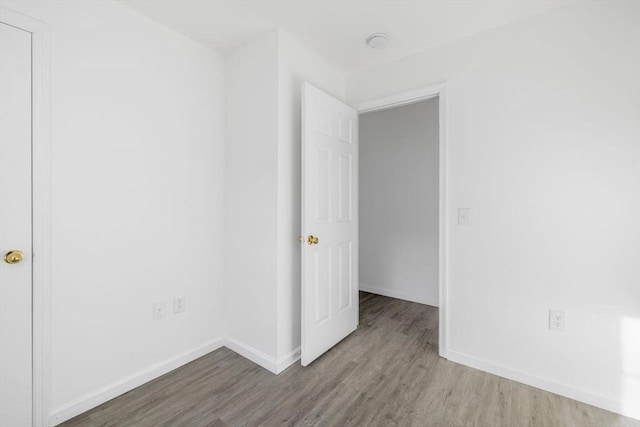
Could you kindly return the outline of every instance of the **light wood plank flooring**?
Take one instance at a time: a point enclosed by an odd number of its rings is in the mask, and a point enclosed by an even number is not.
[[[441,359],[437,354],[437,308],[366,293],[361,293],[360,325],[357,331],[307,368],[302,368],[298,363],[276,376],[229,350],[223,348],[104,404],[63,424],[67,426],[405,426],[544,426],[563,427],[640,426],[640,422],[562,397]]]

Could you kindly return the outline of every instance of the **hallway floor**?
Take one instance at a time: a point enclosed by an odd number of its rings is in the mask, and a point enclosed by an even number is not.
[[[445,360],[437,356],[438,334],[438,308],[361,292],[360,297],[360,324],[358,330],[305,369],[298,362],[277,376],[225,348],[217,350],[191,363],[104,404],[63,424],[67,426],[266,426],[477,426],[544,426],[563,427],[640,426],[640,422],[584,404]]]

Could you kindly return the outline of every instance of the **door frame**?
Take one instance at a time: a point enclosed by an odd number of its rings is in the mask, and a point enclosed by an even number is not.
[[[448,358],[448,338],[449,312],[447,303],[448,299],[448,223],[449,223],[447,202],[448,190],[447,184],[448,170],[447,156],[448,150],[447,82],[437,84],[407,91],[361,103],[355,106],[356,111],[360,114],[368,112],[378,111],[411,104],[436,97],[439,97],[439,348],[439,355],[444,358]]]
[[[32,409],[33,425],[39,427],[48,427],[50,423],[49,417],[50,409],[50,350],[51,346],[50,329],[50,260],[51,228],[50,115],[50,30],[46,24],[11,10],[0,5],[0,21],[11,26],[30,32],[32,36],[32,148],[31,157],[32,179],[32,381],[33,405]]]

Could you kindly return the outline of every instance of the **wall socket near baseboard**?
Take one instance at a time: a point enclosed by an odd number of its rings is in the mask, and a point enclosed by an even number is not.
[[[168,313],[168,300],[157,300],[153,302],[153,320],[158,320],[162,319],[166,317]],[[186,297],[182,295],[178,296],[173,296],[173,313],[176,314],[182,313],[186,311]]]
[[[459,208],[458,211],[458,225],[462,225],[467,226],[471,224],[471,209],[469,208]]]
[[[186,310],[186,298],[183,296],[174,296],[173,301],[173,311],[175,314],[185,312]]]
[[[564,332],[566,324],[566,314],[564,311],[556,310],[549,310],[549,329],[552,330],[560,331]]]
[[[167,301],[165,300],[158,300],[153,303],[153,320],[159,320],[165,317],[166,317],[167,311]]]

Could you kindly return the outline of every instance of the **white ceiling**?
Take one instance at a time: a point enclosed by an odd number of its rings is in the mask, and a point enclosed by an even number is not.
[[[119,0],[123,3],[180,32],[209,46],[223,54],[228,54],[250,40],[271,29],[281,28],[346,73],[372,66],[442,44],[494,27],[561,6],[572,0],[480,0],[416,1],[336,0],[314,1],[308,0],[286,1],[263,0],[259,1],[241,0],[230,1],[208,0]],[[389,44],[384,48],[377,51],[365,45],[366,36],[376,32],[386,32],[389,36]]]

